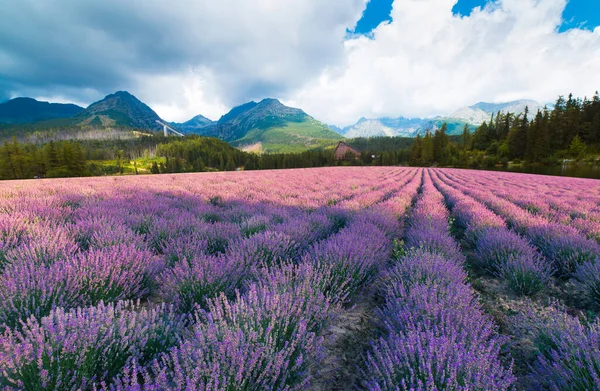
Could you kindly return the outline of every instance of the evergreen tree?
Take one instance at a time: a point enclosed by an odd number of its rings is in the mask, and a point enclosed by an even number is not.
[[[414,166],[418,166],[422,165],[422,139],[419,133],[417,136],[413,145],[411,149],[409,161],[410,164]]]
[[[462,133],[462,141],[463,149],[468,150],[472,149],[471,148],[471,133],[468,124],[465,123]]]
[[[421,156],[422,164],[427,165],[431,165],[434,161],[434,148],[433,137],[430,130],[427,130],[422,142],[422,151]]]
[[[515,159],[523,159],[527,150],[527,137],[529,124],[528,117],[528,108],[526,107],[522,117],[518,118],[517,122],[511,129],[508,136],[508,143],[510,158]]]
[[[447,134],[447,124],[444,122],[440,129],[436,129],[433,140],[433,157],[434,161],[440,164],[445,165],[448,155],[447,150],[449,142]]]

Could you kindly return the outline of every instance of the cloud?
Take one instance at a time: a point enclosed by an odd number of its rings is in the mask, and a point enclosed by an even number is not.
[[[391,22],[381,23],[368,37],[354,35],[346,40],[346,30],[354,27],[365,9],[366,0],[196,0],[129,0],[80,1],[76,0],[21,0],[0,2],[0,13],[9,23],[0,24],[0,100],[17,95],[38,97],[87,104],[117,90],[128,90],[150,105],[166,120],[184,121],[199,113],[216,119],[231,107],[252,99],[275,97],[304,110],[319,119],[337,125],[351,124],[360,117],[399,116],[424,116],[449,114],[459,107],[482,101],[500,101],[529,98],[544,102],[553,101],[558,94],[591,95],[600,83],[600,27],[593,31],[576,29],[558,33],[567,0],[497,0],[462,17],[451,12],[457,0],[394,0]]]
[[[118,89],[127,89],[148,103],[178,120],[206,111],[217,115],[220,109],[267,96],[281,96],[301,87],[324,68],[344,60],[343,38],[347,28],[355,25],[365,5],[365,0],[287,0],[228,0],[216,1],[108,0],[93,2],[74,0],[21,0],[17,2],[0,2],[0,13],[7,22],[0,25],[0,90],[6,95],[70,96],[73,100],[90,102]]]
[[[382,24],[373,31],[373,39],[358,37],[344,42],[345,60],[343,65],[336,64],[329,67],[294,95],[288,96],[287,102],[303,108],[312,115],[329,123],[345,125],[355,122],[360,116],[375,117],[386,116],[422,116],[449,114],[457,108],[480,101],[502,101],[525,98],[531,98],[543,102],[551,102],[560,94],[591,95],[600,85],[600,27],[593,31],[573,29],[563,33],[557,33],[567,0],[499,0],[488,4],[482,9],[476,7],[468,17],[453,16],[452,9],[457,0],[395,0],[392,12],[393,22]]]

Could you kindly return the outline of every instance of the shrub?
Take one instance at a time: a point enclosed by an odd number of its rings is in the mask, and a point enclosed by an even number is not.
[[[159,277],[160,283],[160,294],[167,302],[173,302],[179,311],[191,313],[197,304],[206,309],[206,299],[211,298],[223,293],[230,298],[239,286],[244,274],[243,265],[231,257],[227,257],[221,254],[217,256],[199,256],[191,258],[186,258],[178,262],[174,266],[163,271]]]
[[[309,365],[319,361],[321,340],[310,330],[317,326],[309,321],[311,311],[320,311],[303,298],[292,293],[279,294],[253,286],[245,296],[238,295],[235,302],[230,302],[224,295],[209,301],[209,313],[201,313],[191,338],[153,362],[149,369],[141,369],[135,365],[129,366],[128,375],[123,377],[115,389],[120,390],[140,389],[138,381],[144,379],[143,390],[233,390],[303,390],[310,380]]]
[[[526,254],[519,255],[509,254],[498,268],[497,275],[503,280],[507,282],[508,286],[514,293],[522,295],[533,295],[543,290],[548,286],[550,278],[553,272],[551,268],[546,261],[536,254],[529,256]]]
[[[297,259],[298,255],[297,244],[287,235],[272,231],[264,231],[246,239],[236,241],[231,244],[228,251],[229,255],[237,259],[243,265],[250,266],[262,264],[270,266],[279,264],[286,261]]]
[[[577,269],[574,275],[576,285],[592,304],[599,306],[600,304],[600,259],[596,259],[596,260],[583,263]]]
[[[480,234],[476,243],[475,256],[475,264],[478,268],[491,274],[500,274],[503,266],[510,260],[514,260],[522,258],[534,260],[540,258],[536,249],[525,239],[512,231],[501,228],[489,228]]]
[[[329,273],[331,287],[346,287],[349,298],[363,286],[373,280],[380,265],[389,259],[391,251],[391,242],[382,231],[372,224],[358,222],[345,228],[335,235],[314,245],[303,258],[303,262],[312,264],[316,269],[325,270]],[[366,236],[369,240],[365,241]]]
[[[568,277],[576,270],[577,266],[588,261],[592,261],[596,258],[600,256],[600,246],[594,241],[579,235],[575,230],[570,227],[552,224],[548,225],[539,225],[528,228],[528,233],[538,247],[542,252],[546,258],[553,261],[559,275],[563,277]]]
[[[558,308],[550,308],[545,316],[541,316],[529,314],[527,321],[535,336],[534,342],[540,353],[530,375],[530,379],[539,389],[562,390],[594,390],[600,388],[600,321],[598,320],[588,325],[583,325],[575,318],[568,315],[562,310]]]
[[[387,338],[379,340],[368,354],[364,371],[366,389],[374,391],[395,390],[486,390],[493,391],[510,389],[515,380],[514,376],[502,366],[498,359],[499,347],[496,343],[475,347],[467,346],[462,342],[462,335],[458,332],[438,336],[432,331],[410,331],[406,334],[392,334]]]
[[[38,320],[33,317],[29,318],[20,331],[7,331],[0,341],[0,385],[13,389],[41,390],[52,389],[67,389],[92,390],[102,382],[111,380],[121,373],[122,368],[135,360],[143,364],[150,361],[156,355],[167,350],[179,343],[188,319],[177,316],[165,305],[149,310],[131,302],[120,302],[116,304],[100,304],[94,307],[66,311],[60,308],[53,310],[49,315]]]

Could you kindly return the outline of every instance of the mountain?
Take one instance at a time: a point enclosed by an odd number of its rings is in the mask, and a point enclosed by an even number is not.
[[[21,97],[15,98],[0,104],[0,123],[9,124],[22,124],[61,118],[66,118],[75,116],[85,109],[81,107],[73,104],[63,104],[38,101],[32,98]]]
[[[427,129],[435,130],[440,127],[445,121],[448,126],[448,134],[460,134],[464,126],[465,122],[458,120],[440,117],[428,118],[408,118],[404,117],[392,118],[382,118],[370,119],[362,118],[354,125],[344,128],[341,133],[347,138],[370,137],[379,137],[383,136],[398,137],[415,137],[419,134],[424,134]]]
[[[108,95],[103,99],[90,105],[83,111],[74,117],[75,124],[80,126],[89,125],[99,127],[127,127],[140,129],[159,130],[163,127],[155,122],[162,119],[151,108],[129,93],[125,91],[118,91],[113,94]]]
[[[480,102],[472,106],[461,108],[450,115],[450,118],[461,120],[474,125],[480,125],[485,121],[489,121],[492,114],[495,114],[499,112],[520,114],[524,112],[526,106],[532,114],[539,110],[543,110],[545,106],[533,100],[517,100],[515,101],[500,103],[496,103]]]
[[[399,118],[387,118],[367,119],[363,117],[354,125],[343,128],[340,133],[348,138],[367,137],[375,137],[386,136],[395,137],[399,136],[408,137],[413,137],[417,135],[418,130],[425,127],[429,119],[397,117]]]
[[[418,118],[408,118],[404,117],[392,118],[380,118],[370,119],[362,118],[355,124],[341,129],[337,127],[330,126],[331,129],[348,138],[389,136],[415,137],[419,134],[423,135],[427,129],[435,130],[441,127],[443,123],[447,123],[449,135],[460,135],[466,123],[473,132],[476,127],[487,121],[499,111],[520,114],[524,112],[525,106],[529,108],[530,113],[534,113],[545,106],[533,100],[519,100],[504,103],[494,103],[480,102],[474,105],[458,109],[449,116],[444,117]]]
[[[296,152],[332,144],[343,137],[301,110],[284,105],[276,99],[265,99],[257,103],[253,101],[233,108],[230,112],[224,115],[215,123],[199,130],[198,134],[220,138],[242,149],[260,152]]]
[[[176,122],[169,123],[177,130],[185,134],[196,134],[201,133],[202,129],[206,128],[216,123],[215,122],[207,118],[202,115],[198,115],[185,122],[181,123],[174,123]]]

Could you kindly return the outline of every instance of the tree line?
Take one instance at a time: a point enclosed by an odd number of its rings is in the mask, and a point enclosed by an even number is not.
[[[579,160],[592,159],[600,150],[600,98],[597,92],[592,99],[574,98],[571,93],[566,100],[562,95],[557,99],[552,109],[545,108],[532,114],[528,108],[520,114],[498,112],[471,133],[466,125],[459,140],[451,141],[445,133],[445,125],[434,131],[427,131],[423,137],[417,136],[410,152],[409,164],[423,166],[432,165],[462,167],[482,167],[494,165],[506,165],[509,161],[533,163],[554,164],[565,159]]]
[[[11,141],[5,141],[0,148],[0,179],[21,179],[28,178],[84,176],[88,174],[84,152],[79,143],[71,141],[50,142],[42,146],[38,146],[34,144],[21,144],[15,138]]]

